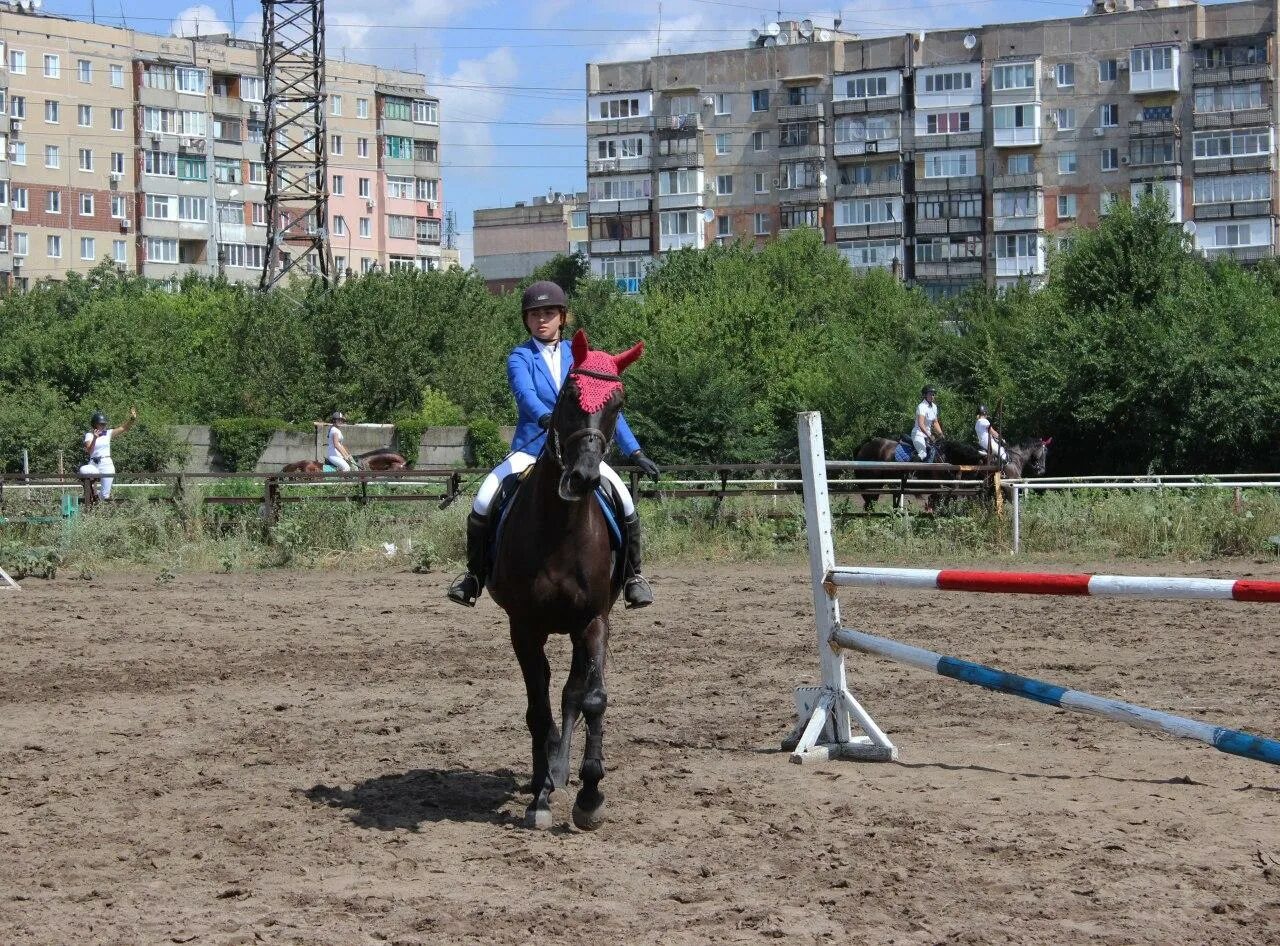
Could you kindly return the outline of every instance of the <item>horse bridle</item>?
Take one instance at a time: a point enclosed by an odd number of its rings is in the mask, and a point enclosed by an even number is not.
[[[560,409],[560,404],[567,388],[567,383],[560,391],[553,411],[548,433],[553,449],[553,454],[559,466],[564,469],[563,451],[582,439],[594,436],[602,441],[601,448],[602,454],[608,443],[608,438],[596,427],[586,427],[571,434],[562,442],[556,427],[556,417]],[[619,375],[584,368],[572,367],[568,376],[580,375],[604,381],[623,383]]]

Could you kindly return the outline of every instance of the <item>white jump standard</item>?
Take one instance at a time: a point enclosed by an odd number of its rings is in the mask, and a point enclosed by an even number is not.
[[[1098,696],[991,668],[840,626],[838,587],[905,587],[940,591],[1231,600],[1280,604],[1280,582],[1267,581],[1070,574],[984,572],[899,568],[860,568],[835,565],[820,414],[811,412],[799,414],[799,433],[812,584],[822,677],[821,686],[797,688],[796,697],[799,723],[784,745],[798,762],[841,756],[878,760],[896,759],[899,751],[849,691],[845,680],[844,649],[873,654],[984,688],[1204,743],[1224,752],[1280,766],[1280,741],[1181,717],[1118,700]],[[853,735],[853,719],[866,735]]]

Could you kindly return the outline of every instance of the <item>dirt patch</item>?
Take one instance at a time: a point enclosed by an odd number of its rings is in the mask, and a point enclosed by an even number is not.
[[[444,576],[310,572],[26,582],[23,594],[0,597],[0,943],[579,943],[831,942],[886,943],[1275,943],[1280,937],[1280,771],[1192,744],[994,694],[864,656],[850,659],[851,686],[903,750],[900,764],[790,765],[777,746],[791,724],[793,686],[817,681],[817,664],[804,566],[671,569],[657,574],[658,604],[644,612],[615,614],[606,745],[609,825],[593,835],[566,828],[573,793],[556,793],[557,830],[539,835],[521,828],[529,763],[522,687],[501,614],[488,600],[471,612],[443,602]],[[1277,611],[1256,604],[844,593],[845,622],[963,658],[1267,735],[1280,735]],[[1240,563],[1211,573],[1277,578],[1277,568]],[[567,662],[562,642],[552,648],[557,682]]]

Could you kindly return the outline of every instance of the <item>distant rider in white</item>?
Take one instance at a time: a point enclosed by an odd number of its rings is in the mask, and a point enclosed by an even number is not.
[[[112,437],[127,432],[137,420],[137,410],[131,407],[128,420],[121,426],[109,429],[106,415],[101,412],[94,412],[91,421],[92,429],[83,436],[83,447],[88,459],[79,469],[80,476],[100,476],[99,495],[102,500],[110,499],[115,470],[111,452]]]
[[[1008,460],[1000,432],[992,424],[988,417],[988,412],[985,405],[979,405],[977,411],[977,418],[975,422],[975,432],[977,439],[980,453],[984,456],[988,456],[992,453],[991,446],[994,442],[996,455],[1001,462]]]
[[[922,389],[922,400],[916,408],[915,421],[912,431],[912,442],[918,462],[926,462],[928,455],[928,446],[931,441],[941,440],[944,435],[938,419],[938,408],[935,402],[936,388],[929,384]]]
[[[330,418],[330,424],[327,434],[327,445],[325,462],[340,472],[348,472],[358,468],[358,463],[350,453],[345,444],[344,437],[340,428],[346,421],[345,415],[339,411],[335,411]]]

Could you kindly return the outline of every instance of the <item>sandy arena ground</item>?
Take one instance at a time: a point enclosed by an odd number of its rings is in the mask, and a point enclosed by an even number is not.
[[[851,660],[851,686],[903,750],[900,764],[791,765],[777,745],[791,724],[792,687],[817,680],[805,566],[659,569],[656,607],[615,617],[606,743],[609,825],[593,835],[566,828],[572,794],[556,793],[557,829],[540,835],[521,828],[529,766],[523,692],[501,614],[489,600],[472,612],[442,602],[445,574],[298,572],[34,581],[0,602],[0,944],[704,943],[708,942],[1236,944],[1280,943],[1280,771],[1200,746],[986,692],[865,656]],[[1280,735],[1278,610],[1261,605],[943,595],[913,598],[907,593],[844,594],[846,622],[941,651],[1096,692],[1269,735]],[[1280,567],[1244,561],[1182,572],[1280,578]],[[566,649],[552,648],[558,687]]]

